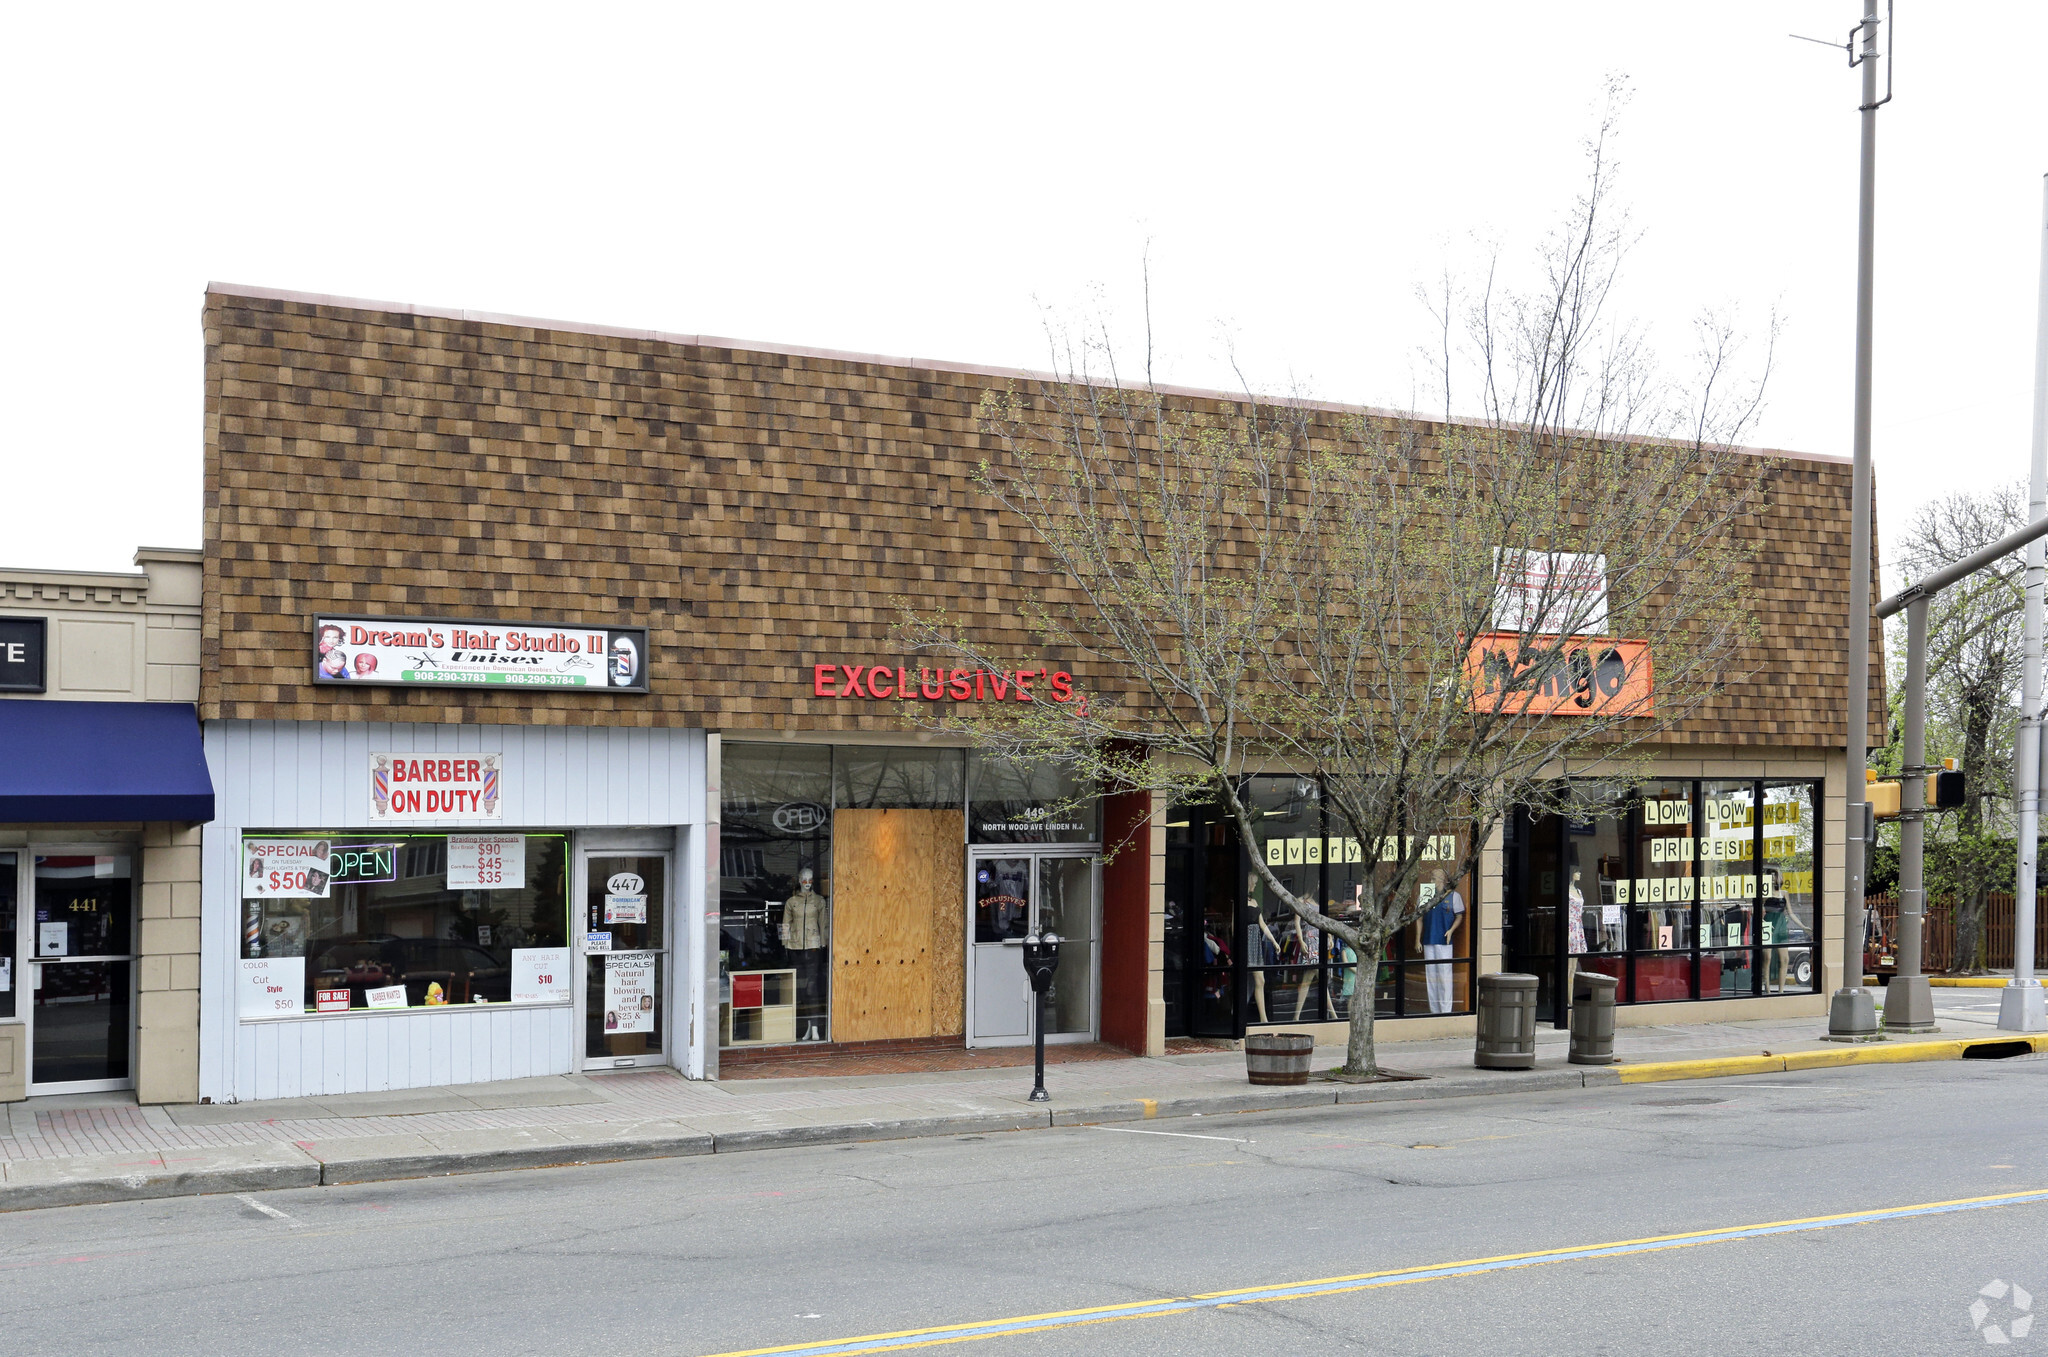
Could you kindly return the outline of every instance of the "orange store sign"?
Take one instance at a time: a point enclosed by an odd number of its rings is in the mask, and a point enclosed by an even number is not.
[[[1653,709],[1653,672],[1648,642],[1594,637],[1541,638],[1528,647],[1518,633],[1489,633],[1478,636],[1467,654],[1466,665],[1471,692],[1469,710],[1550,715],[1607,715],[1650,716]]]

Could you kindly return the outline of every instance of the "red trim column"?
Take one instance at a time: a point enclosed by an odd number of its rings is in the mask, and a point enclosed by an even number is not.
[[[1157,1021],[1158,1033],[1153,1033],[1154,946],[1152,901],[1157,860],[1154,850],[1150,792],[1120,792],[1102,798],[1103,842],[1110,859],[1102,868],[1101,983],[1101,1040],[1140,1055],[1163,1050],[1163,1013]]]

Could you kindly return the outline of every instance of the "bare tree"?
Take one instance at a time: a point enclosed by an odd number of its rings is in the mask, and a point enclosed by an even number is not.
[[[1606,316],[1626,237],[1609,226],[1608,124],[1590,146],[1588,189],[1540,253],[1541,283],[1518,291],[1490,276],[1468,301],[1450,294],[1445,353],[1470,359],[1483,394],[1480,418],[1440,424],[1332,409],[1301,400],[1197,402],[1121,381],[1105,344],[1062,350],[1057,381],[988,393],[982,421],[995,446],[981,484],[1051,563],[1027,620],[1051,652],[1075,657],[1086,686],[1068,701],[1044,694],[958,719],[986,749],[1060,764],[1088,783],[1210,803],[1237,825],[1259,885],[1307,926],[1342,940],[1360,960],[1344,1075],[1377,1077],[1370,970],[1426,906],[1432,876],[1464,877],[1512,808],[1560,804],[1563,773],[1626,771],[1639,748],[1699,711],[1754,634],[1744,603],[1764,463],[1731,447],[1756,411],[1761,378],[1733,387],[1734,338],[1725,324],[1704,324],[1698,373],[1683,389],[1659,377],[1639,329]],[[1267,864],[1261,817],[1245,779],[1266,770],[1315,780],[1332,835],[1348,841],[1365,878],[1347,902],[1292,888]],[[959,661],[1005,669],[958,617],[906,605],[909,639]]]
[[[2024,559],[2017,553],[1941,592],[1929,607],[1928,653],[1929,757],[1956,757],[1969,797],[1956,815],[1939,817],[1930,826],[1928,841],[1929,886],[1956,901],[1956,933],[1952,967],[1960,972],[1984,969],[1985,919],[1990,893],[2013,876],[2014,826],[2010,817],[2010,765],[2021,678]],[[1958,492],[1922,506],[1913,517],[1897,557],[1904,580],[1916,579],[2020,529],[2026,521],[2024,486],[2016,483],[1981,492]]]

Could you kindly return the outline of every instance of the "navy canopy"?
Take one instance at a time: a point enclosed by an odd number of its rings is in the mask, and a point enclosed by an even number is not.
[[[214,815],[214,793],[204,758],[196,708],[188,703],[0,700],[0,823],[68,823],[114,821],[210,821]]]

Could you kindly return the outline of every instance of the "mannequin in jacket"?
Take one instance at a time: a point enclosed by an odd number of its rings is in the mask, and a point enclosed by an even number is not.
[[[829,901],[813,890],[814,872],[806,866],[798,874],[798,891],[785,901],[779,931],[780,940],[798,974],[801,1003],[808,1008],[822,1000],[817,991],[829,950],[830,928]]]

